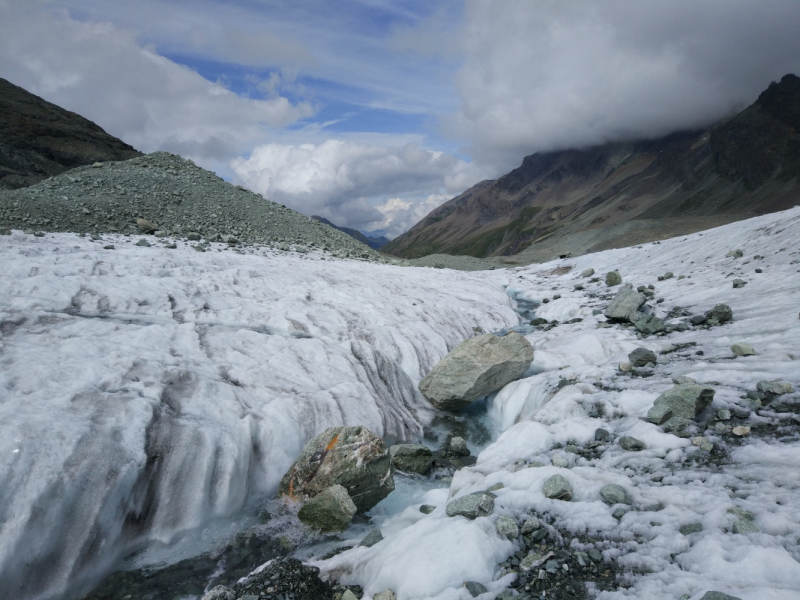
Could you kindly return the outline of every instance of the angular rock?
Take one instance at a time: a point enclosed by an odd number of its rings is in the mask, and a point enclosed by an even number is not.
[[[570,465],[567,459],[560,455],[554,455],[551,461],[554,466],[560,468],[566,468]]]
[[[680,437],[686,437],[686,433],[690,431],[694,422],[692,420],[678,416],[673,416],[666,421],[662,425],[663,430],[668,433],[672,433]]]
[[[431,514],[436,508],[435,506],[431,505],[424,504],[419,507],[419,511],[424,514]]]
[[[748,282],[744,280],[739,278],[737,278],[732,281],[732,284],[733,288],[740,288],[744,287],[747,283]]]
[[[144,239],[141,239],[134,245],[142,247],[150,247],[151,245],[148,241]]]
[[[628,355],[629,360],[634,367],[642,367],[650,363],[657,364],[657,355],[652,351],[641,347],[636,349]]]
[[[536,518],[530,518],[526,520],[521,529],[521,532],[523,535],[527,535],[541,528],[541,523]]]
[[[719,303],[710,310],[705,313],[706,319],[716,319],[719,323],[723,323],[732,320],[733,314],[731,307],[723,303]]]
[[[732,529],[734,534],[760,533],[760,529],[752,520],[744,519],[739,519],[733,523]]]
[[[697,522],[683,525],[679,528],[680,533],[684,535],[688,535],[699,532],[703,531],[703,527],[702,523]]]
[[[358,600],[358,597],[349,589],[348,589],[341,595],[341,600]]]
[[[153,233],[159,229],[159,227],[153,223],[145,219],[141,218],[137,218],[136,223],[137,227],[141,233],[149,234]]]
[[[472,597],[476,597],[484,593],[488,592],[488,590],[482,583],[472,581],[468,581],[463,584],[468,591]]]
[[[447,454],[451,455],[460,456],[470,456],[471,453],[466,444],[466,440],[462,437],[458,436],[453,436],[450,440],[447,446]]]
[[[673,417],[672,408],[664,403],[659,405],[655,405],[648,411],[647,420],[657,425],[660,425],[666,422]]]
[[[373,529],[363,538],[359,544],[359,546],[367,547],[371,547],[378,543],[384,539],[382,534],[379,529]]]
[[[628,511],[625,508],[621,507],[617,507],[612,513],[612,517],[619,521],[620,520],[621,520]]]
[[[389,448],[389,452],[394,468],[401,471],[421,474],[425,474],[430,470],[433,458],[433,455],[430,449],[422,445],[414,444],[397,444]]]
[[[661,319],[653,315],[647,315],[640,312],[636,312],[631,316],[630,321],[633,323],[637,330],[646,335],[651,335],[665,330],[665,324]]]
[[[670,279],[674,277],[674,275],[673,273],[668,271],[668,272],[665,273],[663,277],[665,280]]]
[[[600,489],[600,494],[604,502],[610,505],[619,504],[630,504],[632,503],[624,488],[616,484],[607,484]]]
[[[573,492],[569,483],[562,475],[553,475],[544,482],[543,489],[543,493],[547,498],[567,501],[571,500]]]
[[[500,516],[496,523],[496,530],[501,537],[505,537],[512,540],[517,538],[519,534],[519,529],[514,519],[507,516]]]
[[[387,589],[373,596],[373,600],[396,600],[396,594],[391,588],[387,588]]]
[[[232,590],[222,585],[218,585],[202,596],[201,600],[236,600],[236,596]]]
[[[330,428],[307,443],[298,458],[281,480],[278,491],[283,495],[312,497],[334,484],[343,485],[360,513],[367,511],[394,490],[394,470],[388,453],[381,439],[363,426],[348,427],[341,426]]]
[[[740,258],[743,256],[743,252],[741,250],[737,249],[735,250],[730,251],[725,255],[727,259],[728,258],[732,257],[733,258]]]
[[[619,444],[622,449],[629,451],[639,451],[645,449],[645,444],[641,441],[633,437],[629,436],[625,436],[619,439]]]
[[[483,492],[477,492],[453,500],[448,503],[446,507],[446,513],[448,517],[463,516],[469,519],[473,519],[491,514],[494,507],[494,495]]]
[[[775,395],[781,395],[793,392],[793,389],[791,383],[787,381],[770,381],[762,380],[757,383],[757,389],[763,393],[769,393]]]
[[[732,596],[721,592],[715,591],[706,592],[700,600],[741,600],[741,598]]]
[[[735,356],[749,356],[757,354],[754,348],[750,344],[743,342],[739,342],[731,345],[730,348]]]
[[[633,290],[631,284],[625,284],[618,292],[606,309],[604,315],[611,321],[618,321],[627,322],[634,316],[646,300],[646,296]]]
[[[311,498],[302,506],[298,513],[299,520],[309,526],[324,532],[343,531],[349,524],[356,513],[357,508],[344,487],[338,484],[329,487]]]
[[[469,339],[461,343],[443,358],[420,382],[419,389],[436,407],[442,410],[458,410],[518,379],[529,368],[533,358],[533,349],[530,343],[521,335],[514,331],[503,337],[496,336],[489,334]]]
[[[608,441],[612,438],[611,433],[607,430],[602,428],[598,428],[595,432],[594,438],[596,442],[597,441],[604,442]]]
[[[622,278],[619,271],[613,271],[607,273],[605,277],[605,282],[608,287],[612,287],[618,285],[622,283]]]
[[[665,405],[671,408],[674,417],[680,417],[688,419],[693,419],[711,404],[715,392],[713,388],[691,383],[684,383],[676,386],[664,392],[655,400],[654,405],[648,413],[648,420],[651,420],[651,413],[653,418],[658,418],[654,409]],[[660,407],[658,412],[664,411]]]
[[[590,277],[594,275],[595,271],[593,268],[586,268],[588,269],[584,269],[581,273],[580,276],[586,278],[586,277]]]

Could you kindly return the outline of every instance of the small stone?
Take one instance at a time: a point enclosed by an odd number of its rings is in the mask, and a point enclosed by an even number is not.
[[[543,493],[547,498],[568,501],[572,499],[572,490],[568,481],[562,475],[553,475],[544,482],[543,489]]]
[[[581,273],[581,277],[585,277],[584,278],[593,276],[595,272],[596,271],[592,268],[586,268],[588,269],[584,269]]]
[[[755,271],[755,273],[763,273],[763,270],[760,268],[756,268]]]
[[[576,284],[574,284],[574,290],[579,291],[583,290],[584,289],[584,285],[580,283]]]
[[[625,436],[619,439],[619,444],[624,450],[631,451],[639,451],[645,449],[645,444],[641,441],[633,437],[629,436]]]
[[[633,323],[637,330],[643,334],[650,335],[661,332],[665,330],[665,324],[663,320],[653,315],[647,315],[640,312],[635,312],[630,318],[631,323]]]
[[[605,282],[608,287],[611,287],[622,284],[622,278],[619,271],[613,271],[607,273],[605,277]]]
[[[488,589],[482,584],[478,582],[468,581],[469,582],[464,582],[464,586],[469,592],[472,597],[476,597],[480,595],[488,592]]]
[[[466,440],[462,437],[456,436],[451,438],[448,450],[450,454],[461,456],[468,456],[471,454],[466,444]]]
[[[751,429],[749,426],[737,426],[732,428],[732,433],[735,435],[741,437],[745,436],[749,434]]]
[[[746,519],[739,519],[733,523],[733,533],[738,534],[759,533],[760,530],[755,524],[752,520]]]
[[[674,277],[674,275],[673,273],[668,271],[663,276],[665,280],[668,279],[670,279]]]
[[[629,372],[631,371],[633,367],[631,363],[627,362],[621,362],[623,363],[619,363],[618,368],[621,372]]]
[[[554,294],[553,296],[553,300],[557,300],[561,298],[561,295],[559,294]]]
[[[540,326],[545,325],[549,322],[546,319],[537,317],[530,321],[531,326]]]
[[[101,162],[94,162],[92,165],[93,168],[99,168],[103,166],[103,163]],[[221,587],[223,586],[218,586]]]
[[[424,504],[420,506],[419,511],[424,514],[431,514],[436,508],[435,506],[431,505]]]
[[[747,281],[738,278],[733,280],[732,284],[733,288],[740,288],[744,287],[747,283]]]
[[[679,528],[680,533],[684,535],[688,535],[699,532],[703,531],[703,525],[699,522],[692,523],[683,525]]]
[[[149,247],[152,245],[145,239],[141,239],[134,245],[138,246],[145,247]]]
[[[201,236],[199,233],[195,232],[190,232],[188,233],[187,234],[187,240],[192,241],[199,241],[201,240]]]
[[[341,595],[341,600],[358,600],[358,597],[349,589],[348,589]]]
[[[694,315],[689,319],[690,323],[694,326],[697,326],[705,324],[707,320],[705,316],[703,315]]]
[[[781,395],[791,393],[793,390],[791,383],[787,381],[768,381],[762,380],[757,383],[757,390],[763,393],[770,393],[774,395]]]
[[[612,517],[619,521],[623,518],[625,514],[627,514],[628,510],[622,507],[618,507],[612,511]]]
[[[373,529],[363,538],[358,546],[371,547],[378,543],[384,539],[382,534],[379,529]]]
[[[679,385],[687,383],[697,384],[696,380],[690,377],[686,376],[673,376],[672,381],[675,385]]]
[[[373,596],[373,600],[396,600],[396,594],[391,588],[387,588],[387,589]]]
[[[449,502],[446,507],[446,513],[448,517],[463,516],[469,519],[473,519],[491,514],[494,507],[494,498],[492,494],[488,494],[484,492],[478,492],[457,498]]]
[[[616,484],[607,484],[600,489],[600,494],[604,502],[610,505],[619,504],[630,504],[632,503],[624,488]]]
[[[514,519],[507,516],[500,516],[496,523],[496,530],[501,537],[505,537],[512,540],[517,538],[519,534],[519,529]]]
[[[595,432],[594,437],[595,441],[604,442],[610,441],[612,437],[610,432],[607,430],[602,428],[598,428]]]
[[[107,245],[103,246],[103,249],[110,250],[116,249],[114,248],[116,247],[112,244]]]
[[[741,250],[737,249],[735,250],[730,251],[725,255],[726,257],[727,258],[740,258],[743,256],[743,252]]]
[[[553,466],[560,468],[566,468],[570,465],[567,459],[560,455],[555,455],[552,459]]]
[[[731,320],[733,315],[732,310],[727,304],[720,303],[715,305],[712,309],[705,314],[706,318],[711,319],[711,318],[716,319],[719,323],[723,323]]]
[[[596,563],[600,563],[602,560],[602,554],[595,548],[591,548],[588,552],[589,557],[592,561]]]
[[[532,518],[528,518],[524,523],[521,529],[521,533],[524,535],[527,535],[541,528],[541,524],[538,519]]]
[[[656,364],[657,360],[656,354],[652,351],[648,349],[640,347],[629,353],[628,357],[631,364],[635,367],[642,367],[650,363]]]
[[[757,354],[753,347],[749,344],[744,342],[738,342],[730,346],[731,350],[735,356],[748,356]]]
[[[416,444],[397,444],[389,448],[389,452],[393,466],[400,471],[421,474],[425,474],[430,470],[433,459],[432,451],[425,446]]]

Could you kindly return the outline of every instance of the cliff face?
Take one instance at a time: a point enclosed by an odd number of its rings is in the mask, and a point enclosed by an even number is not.
[[[521,166],[495,181],[484,181],[436,209],[414,227],[381,249],[385,252],[409,258],[435,253],[464,254],[480,257],[521,254],[531,260],[548,259],[559,254],[593,251],[673,236],[793,206],[800,198],[800,78],[788,74],[778,83],[771,84],[752,105],[734,117],[719,122],[707,130],[680,132],[655,140],[612,143],[596,147],[535,154],[525,158]]]
[[[0,77],[0,189],[14,189],[28,186],[72,168],[97,162],[116,161],[142,156],[137,150],[105,132],[101,127],[79,115],[63,109],[34,95]]]

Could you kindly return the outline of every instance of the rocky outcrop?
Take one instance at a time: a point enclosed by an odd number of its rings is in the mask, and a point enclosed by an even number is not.
[[[338,485],[344,487],[359,512],[365,512],[374,506],[394,490],[394,471],[389,454],[382,440],[363,426],[348,427],[339,426],[330,428],[308,442],[295,462],[279,483],[279,494],[303,498],[312,498],[331,486]]]
[[[139,151],[105,132],[101,127],[79,115],[61,108],[34,95],[4,79],[0,78],[0,188],[11,189],[26,187],[49,177],[79,166],[101,162],[125,160],[142,155]]]
[[[509,383],[519,378],[529,368],[533,358],[533,347],[522,335],[512,332],[502,337],[489,334],[469,339],[461,343],[443,358],[419,384],[420,391],[440,410],[457,410],[466,406],[476,400],[502,388]]]

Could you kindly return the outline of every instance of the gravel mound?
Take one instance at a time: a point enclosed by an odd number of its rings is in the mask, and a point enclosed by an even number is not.
[[[297,600],[322,600],[333,597],[333,591],[329,584],[319,578],[319,568],[305,565],[293,558],[277,558],[260,572],[249,576],[243,581],[234,586],[235,595],[240,598],[244,595],[259,597],[264,600],[283,600],[290,598]]]
[[[315,220],[232,184],[180,157],[166,152],[155,153],[124,161],[79,167],[27,188],[0,192],[0,227],[86,233],[141,233],[136,219],[143,219],[156,226],[158,237],[178,237],[196,233],[208,241],[268,245],[284,250],[292,249],[303,251],[316,248],[343,257],[385,261],[378,253],[347,235]]]

